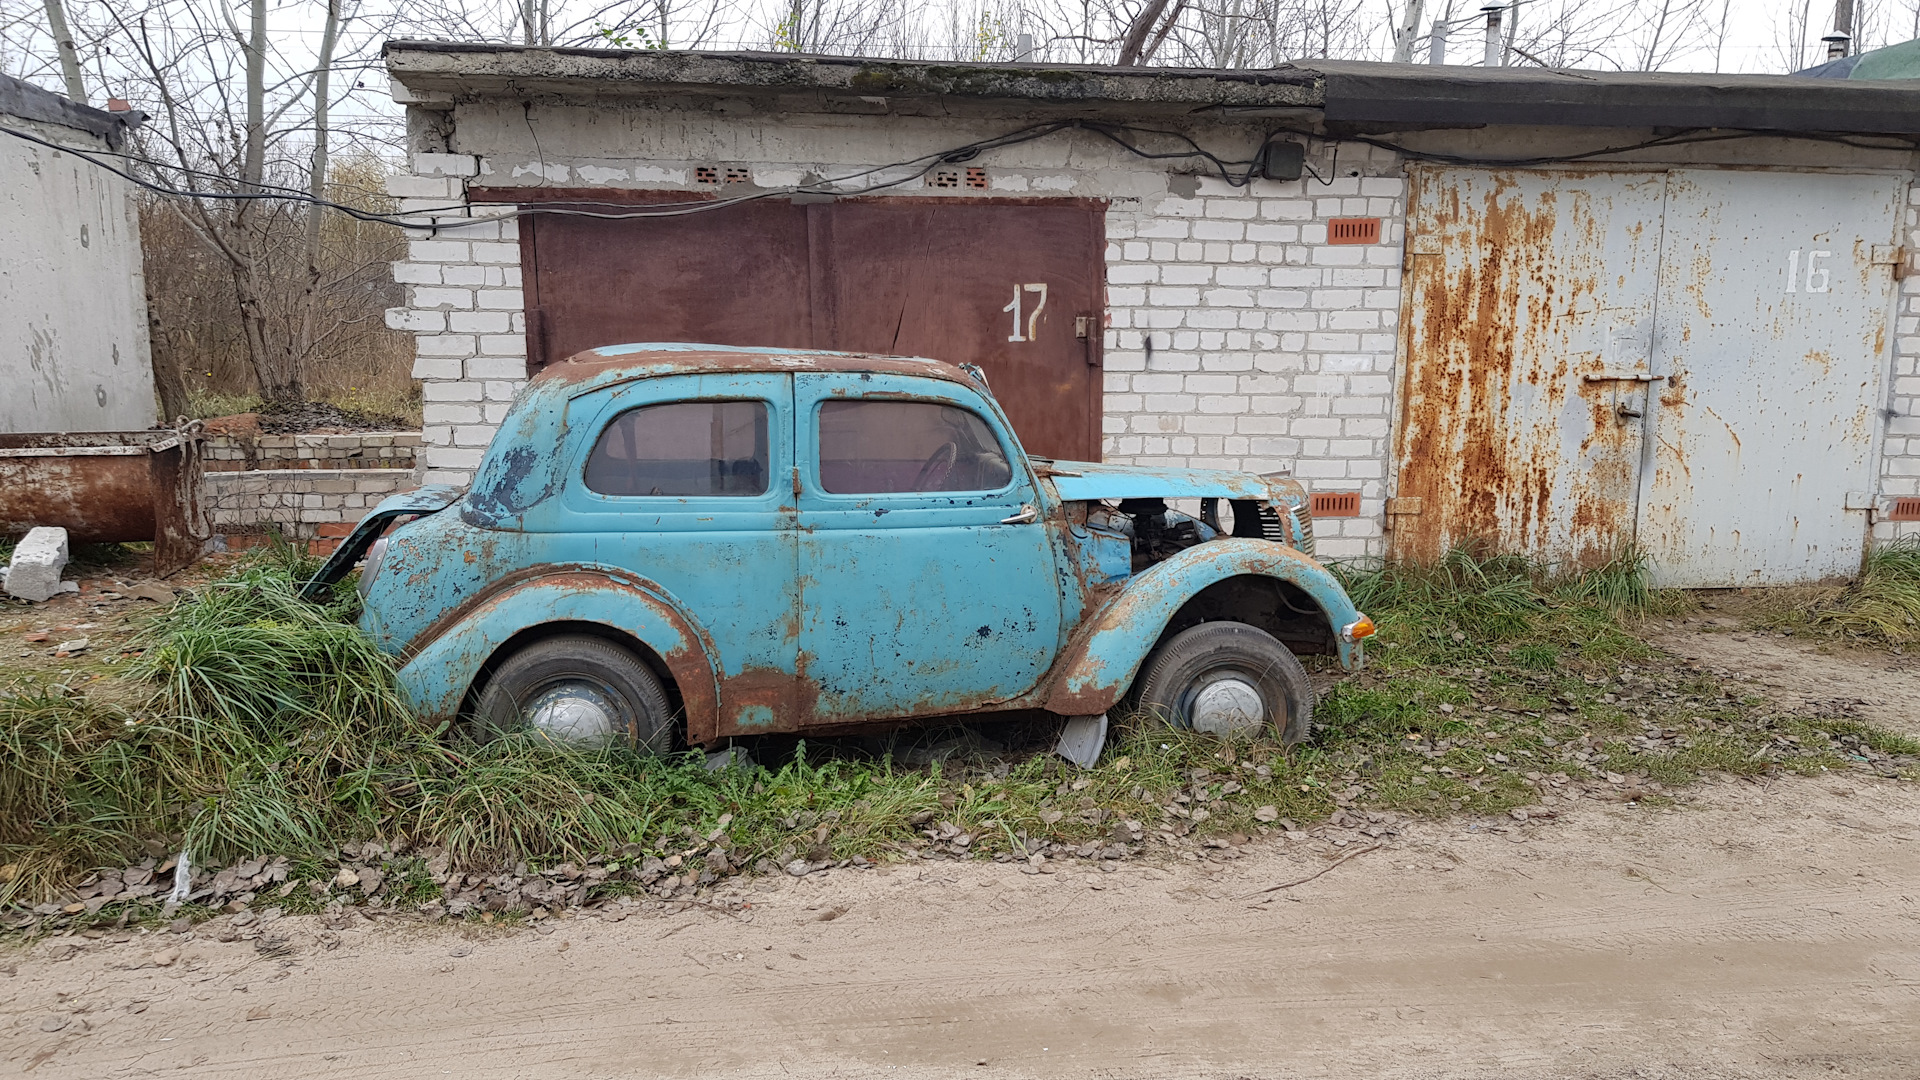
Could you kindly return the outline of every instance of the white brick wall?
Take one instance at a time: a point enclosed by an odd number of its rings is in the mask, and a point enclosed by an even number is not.
[[[1393,174],[1288,182],[1257,181],[1243,190],[1207,179],[1193,198],[1162,197],[1114,202],[1107,215],[1109,328],[1105,345],[1106,401],[1103,452],[1108,461],[1290,472],[1310,489],[1361,492],[1361,516],[1316,522],[1316,539],[1323,556],[1380,556],[1404,225],[1404,180]],[[1327,217],[1382,217],[1380,244],[1328,246]],[[1344,147],[1342,159],[1366,161],[1365,171],[1398,173],[1390,157],[1366,158]]]
[[[210,523],[216,533],[245,532],[274,526],[285,535],[305,539],[318,535],[314,526],[356,522],[388,495],[414,488],[413,469],[354,469],[342,470],[290,469],[219,472],[208,473],[203,480],[203,494]]]
[[[479,204],[464,212],[432,216],[439,229],[415,231],[410,237],[408,261],[393,264],[396,281],[408,287],[408,306],[388,310],[387,325],[415,333],[416,355],[412,375],[423,382],[422,483],[466,484],[512,399],[527,378],[523,300],[516,225],[496,217],[511,208]],[[443,208],[464,198],[459,178],[477,172],[476,160],[467,155],[416,154],[416,175],[393,177],[388,186],[407,212]]]
[[[1898,496],[1920,496],[1920,254],[1910,256],[1908,275],[1899,284],[1890,392],[1882,454],[1881,494],[1883,506]],[[1920,253],[1920,185],[1911,187],[1906,217],[1908,252]],[[1895,522],[1882,520],[1875,523],[1875,539],[1888,540],[1903,537],[1920,537],[1920,522]]]

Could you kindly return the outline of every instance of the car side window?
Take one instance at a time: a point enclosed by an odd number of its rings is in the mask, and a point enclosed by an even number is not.
[[[622,496],[756,496],[768,491],[769,453],[767,405],[759,401],[686,401],[642,406],[619,413],[605,428],[588,458],[584,479],[587,488],[599,494]]]
[[[939,403],[886,400],[834,400],[823,402],[818,413],[819,478],[824,491],[836,494],[877,494],[914,492],[991,491],[1005,487],[1012,475],[1007,457],[985,421],[967,409]]]

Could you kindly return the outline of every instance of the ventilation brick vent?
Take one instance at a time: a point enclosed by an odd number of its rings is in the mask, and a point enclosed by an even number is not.
[[[1901,497],[1894,500],[1888,519],[1895,521],[1920,521],[1920,497]]]
[[[1360,492],[1316,492],[1311,495],[1311,512],[1316,517],[1351,517],[1358,516],[1360,512]]]
[[[694,178],[696,183],[703,184],[717,184],[719,180],[719,170],[712,166],[699,166],[694,169]]]
[[[1328,221],[1328,244],[1333,245],[1357,245],[1379,243],[1381,235],[1381,220],[1377,218],[1333,218]]]

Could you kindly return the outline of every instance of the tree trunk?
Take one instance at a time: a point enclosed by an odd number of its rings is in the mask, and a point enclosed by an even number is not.
[[[190,413],[190,397],[183,377],[178,365],[178,350],[171,348],[157,348],[152,350],[152,363],[155,388],[161,420],[168,425],[175,424]],[[164,333],[151,296],[148,300],[150,341],[157,342]]]
[[[50,31],[53,36],[69,98],[83,105],[88,101],[78,62],[74,42],[66,21],[62,0],[45,0],[45,9]]]
[[[1174,0],[1173,7],[1161,23],[1157,30],[1140,55],[1137,62],[1144,63],[1150,61],[1166,38],[1186,6],[1187,0]]]
[[[329,148],[330,69],[340,23],[340,0],[327,0],[327,13],[314,81],[314,143],[309,176],[309,194],[316,200],[325,199]],[[323,207],[316,202],[307,207],[306,228],[307,275],[302,299],[300,331],[291,360],[297,370],[303,370],[312,358],[317,308],[320,298]]]
[[[1405,20],[1400,31],[1396,36],[1394,61],[1398,63],[1410,63],[1423,14],[1423,0],[1410,0],[1405,15]]]
[[[266,290],[261,279],[267,255],[266,208],[263,202],[243,202],[230,223],[234,236],[232,263],[236,295],[248,356],[263,397],[270,401],[300,400],[302,393],[297,363],[289,351],[277,353],[268,344]],[[244,155],[240,173],[241,191],[262,191],[265,153],[265,54],[267,47],[267,0],[250,0],[250,23],[246,50]]]
[[[1125,33],[1116,63],[1119,67],[1139,64],[1149,36],[1170,0],[1149,0]]]

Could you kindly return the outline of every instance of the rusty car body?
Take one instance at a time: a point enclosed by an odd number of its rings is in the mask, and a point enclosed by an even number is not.
[[[934,717],[1041,708],[1065,716],[1096,716],[1131,698],[1179,723],[1225,732],[1272,724],[1289,741],[1306,735],[1313,695],[1295,653],[1330,653],[1352,669],[1373,626],[1313,555],[1306,494],[1293,480],[1245,473],[1057,461],[1027,456],[979,371],[919,358],[678,344],[641,344],[589,350],[541,372],[517,397],[466,490],[432,486],[391,498],[371,512],[307,588],[317,597],[364,556],[362,629],[400,662],[399,683],[423,717],[471,722],[483,733],[528,726],[567,740],[624,740],[653,750],[777,732],[823,732]]]

